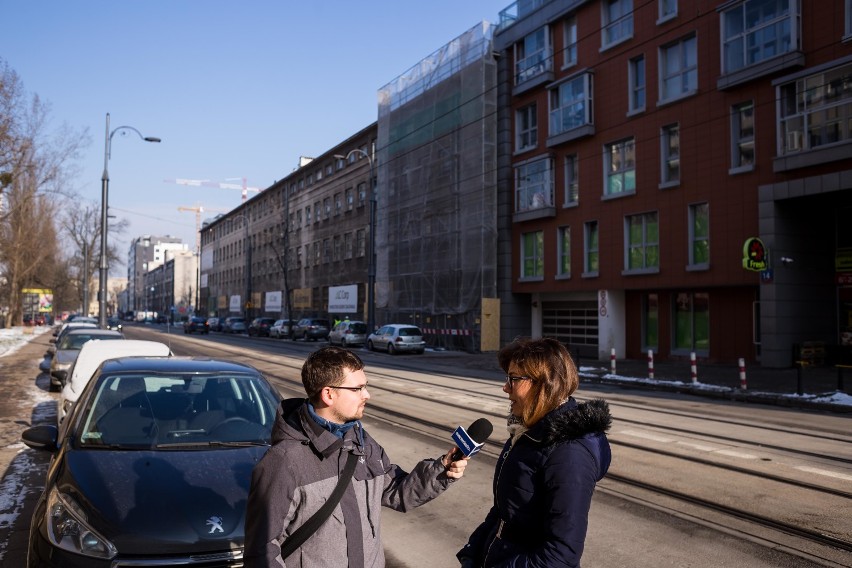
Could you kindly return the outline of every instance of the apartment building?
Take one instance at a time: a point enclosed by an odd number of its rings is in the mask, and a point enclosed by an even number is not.
[[[650,0],[520,0],[503,10],[493,49],[501,55],[500,189],[512,196],[511,283],[513,294],[528,298],[531,334],[556,337],[588,356],[642,358],[650,351],[661,358],[697,357],[715,362],[758,361],[765,366],[789,366],[797,357],[795,347],[811,340],[841,351],[852,338],[852,132],[852,3],[848,0]]]
[[[129,247],[127,269],[127,303],[126,310],[132,311],[145,310],[147,297],[145,285],[145,279],[148,272],[164,263],[167,251],[181,251],[188,250],[188,245],[182,242],[180,238],[168,236],[160,236],[144,235],[134,239]]]

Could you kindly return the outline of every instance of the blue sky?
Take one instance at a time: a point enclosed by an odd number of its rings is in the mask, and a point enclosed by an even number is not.
[[[377,91],[434,51],[483,20],[497,23],[499,11],[510,5],[512,0],[388,0],[291,2],[283,0],[146,0],[0,0],[3,28],[0,38],[0,56],[17,72],[27,92],[49,102],[53,127],[65,123],[78,130],[88,129],[90,142],[79,165],[81,175],[71,182],[82,198],[99,207],[104,154],[106,112],[111,114],[111,130],[125,124],[163,140],[161,144],[144,143],[134,135],[113,137],[109,164],[111,213],[130,222],[129,230],[117,241],[124,251],[133,237],[144,234],[174,234],[194,247],[195,213],[178,211],[178,207],[204,207],[211,215],[240,205],[240,190],[177,185],[163,180],[185,178],[232,184],[231,178],[246,178],[248,186],[264,188],[293,171],[300,156],[315,156],[377,120]]]

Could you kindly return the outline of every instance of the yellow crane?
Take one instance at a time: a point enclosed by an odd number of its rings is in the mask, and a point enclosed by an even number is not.
[[[180,206],[179,205],[178,210],[184,212],[195,212],[196,220],[196,247],[195,251],[198,255],[200,252],[200,237],[201,215],[204,211],[213,212],[224,212],[224,210],[216,209],[206,209],[200,205],[194,206],[196,207]]]

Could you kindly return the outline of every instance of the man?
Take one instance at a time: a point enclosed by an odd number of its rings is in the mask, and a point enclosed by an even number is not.
[[[463,475],[468,460],[451,461],[454,448],[441,458],[421,460],[409,474],[392,463],[382,447],[363,429],[360,420],[369,397],[363,363],[355,353],[339,347],[322,347],[308,357],[302,368],[302,380],[308,399],[285,399],[279,408],[273,432],[273,445],[254,469],[247,507],[245,561],[246,568],[277,566],[320,568],[382,568],[385,563],[381,534],[380,513],[382,505],[404,512],[432,500]],[[353,477],[332,514],[301,546],[286,558],[281,558],[281,548],[285,541],[319,509],[332,493],[350,453],[359,456]]]

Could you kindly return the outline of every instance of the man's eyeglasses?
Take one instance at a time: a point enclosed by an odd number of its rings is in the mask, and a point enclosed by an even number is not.
[[[531,377],[522,376],[518,376],[506,375],[506,382],[509,386],[512,390],[518,381],[531,380]]]
[[[354,387],[338,386],[330,386],[329,388],[346,390],[357,393],[360,393],[367,390],[368,387],[367,383],[363,385]]]

